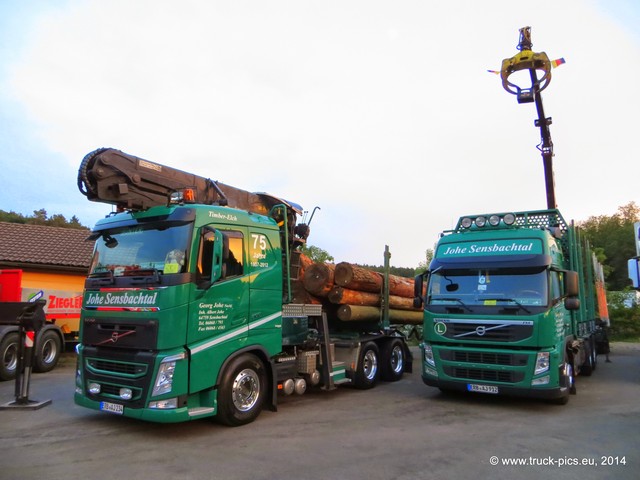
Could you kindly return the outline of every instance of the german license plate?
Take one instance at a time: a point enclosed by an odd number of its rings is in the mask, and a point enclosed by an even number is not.
[[[485,393],[492,394],[498,394],[499,390],[497,386],[488,385],[472,384],[468,384],[467,387],[468,391],[473,392]]]
[[[100,410],[116,414],[123,414],[124,412],[124,405],[112,403],[110,402],[101,402],[100,405]]]

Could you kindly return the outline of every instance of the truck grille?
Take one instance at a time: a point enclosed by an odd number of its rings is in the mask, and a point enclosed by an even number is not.
[[[451,361],[466,363],[475,363],[496,365],[517,366],[526,366],[528,357],[526,354],[504,353],[499,353],[479,351],[451,350],[439,350],[440,359]]]
[[[446,375],[454,378],[467,380],[508,383],[518,383],[524,379],[524,372],[512,371],[491,370],[445,366],[443,370]]]
[[[95,373],[106,373],[118,376],[126,376],[137,377],[144,376],[147,371],[147,365],[141,364],[120,362],[101,359],[88,358],[86,363],[88,369]]]
[[[446,330],[442,336],[454,340],[477,341],[510,342],[520,341],[528,338],[532,336],[534,328],[533,321],[501,321],[495,320],[479,321],[435,319],[434,323],[443,322],[446,326]]]

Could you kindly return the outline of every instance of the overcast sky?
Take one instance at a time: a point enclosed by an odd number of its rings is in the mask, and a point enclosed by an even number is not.
[[[252,191],[264,191],[301,204],[309,213],[318,205],[309,242],[326,250],[338,261],[382,264],[384,245],[390,245],[393,266],[416,267],[437,240],[440,231],[452,228],[460,215],[547,208],[535,105],[519,105],[488,69],[499,70],[502,59],[516,55],[519,27],[532,26],[533,51],[545,51],[551,59],[563,57],[567,63],[553,70],[553,79],[543,95],[546,116],[551,116],[557,204],[567,220],[584,220],[593,215],[610,215],[632,200],[640,204],[638,147],[640,98],[636,88],[640,74],[640,3],[635,0],[540,0],[528,5],[510,1],[328,1],[0,0],[0,172],[3,182],[0,209],[30,215],[39,208],[70,218],[75,214],[87,227],[111,211],[108,205],[88,202],[76,188],[77,169],[84,155],[98,147],[114,147],[131,154]]]

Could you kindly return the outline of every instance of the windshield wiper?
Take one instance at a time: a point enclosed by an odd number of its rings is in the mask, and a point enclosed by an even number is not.
[[[532,312],[528,309],[521,303],[517,300],[512,298],[504,297],[481,297],[482,302],[483,301],[499,301],[512,302],[516,304],[519,308],[523,309],[526,313],[530,313]]]
[[[447,301],[451,301],[456,302],[463,306],[467,311],[472,312],[474,311],[464,303],[460,298],[450,297],[443,297],[433,298],[432,296],[431,300]]]

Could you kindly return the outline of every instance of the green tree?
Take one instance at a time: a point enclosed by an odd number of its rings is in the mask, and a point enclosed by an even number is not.
[[[68,222],[63,214],[56,214],[50,217],[49,217],[45,208],[37,210],[34,210],[32,216],[25,216],[22,214],[11,211],[7,212],[7,211],[0,210],[0,221],[12,223],[31,224],[44,225],[68,228],[87,229],[87,227],[83,226],[75,215]]]
[[[301,248],[301,252],[307,256],[313,261],[317,263],[327,263],[334,262],[334,257],[324,250],[319,247],[311,245],[305,245]]]
[[[629,285],[627,266],[627,260],[636,256],[633,223],[640,221],[640,208],[633,201],[623,206],[619,207],[617,213],[610,216],[604,215],[590,217],[585,221],[579,223],[593,247],[600,261],[603,262],[608,290],[622,290]]]
[[[432,249],[427,249],[425,252],[425,260],[420,262],[419,263],[417,268],[416,269],[417,272],[420,273],[427,271],[432,260],[434,256],[434,250]]]

